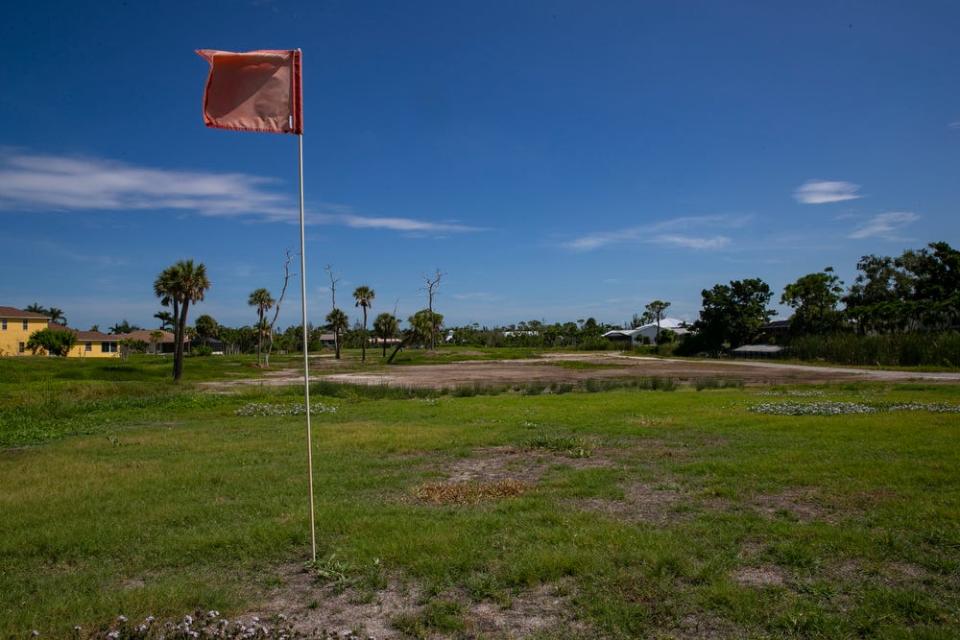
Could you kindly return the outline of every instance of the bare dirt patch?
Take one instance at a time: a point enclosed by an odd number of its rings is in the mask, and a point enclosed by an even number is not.
[[[360,638],[373,637],[379,640],[391,640],[407,637],[392,625],[400,618],[416,619],[430,603],[418,586],[395,579],[389,580],[387,587],[371,594],[348,588],[340,593],[330,585],[318,583],[313,574],[297,565],[282,568],[282,584],[269,593],[263,605],[239,618],[248,622],[255,617],[265,620],[282,614],[295,630],[306,635],[327,633],[340,636],[353,632]],[[470,601],[460,589],[436,595],[436,600],[452,600],[460,603],[463,613],[464,629],[454,635],[460,638],[493,638],[506,639],[523,638],[543,631],[560,630],[562,636],[582,631],[586,628],[572,617],[570,603],[571,584],[545,584],[515,594],[506,605],[485,600],[480,602]]]
[[[587,498],[573,501],[573,505],[583,510],[599,512],[622,520],[660,524],[666,523],[679,518],[676,507],[684,498],[684,494],[677,489],[657,487],[646,483],[634,482],[624,486],[624,500],[616,500],[601,498]]]
[[[378,639],[402,638],[402,634],[391,627],[391,621],[400,615],[417,610],[420,594],[416,588],[392,580],[387,587],[370,596],[351,589],[339,593],[331,586],[318,583],[313,574],[301,567],[293,565],[282,569],[282,584],[271,592],[262,606],[255,611],[240,617],[247,620],[257,617],[264,619],[279,615],[285,616],[295,630],[301,633],[328,632],[339,634],[353,631],[364,637],[371,635]]]
[[[570,615],[570,605],[567,585],[545,584],[530,590],[522,592],[511,599],[509,606],[504,607],[489,601],[476,603],[471,606],[466,616],[467,627],[480,637],[513,638],[521,638],[549,630],[565,631],[559,636],[566,637],[587,631],[586,626],[572,619]]]
[[[469,457],[459,458],[444,465],[441,470],[447,474],[447,483],[463,483],[474,482],[489,483],[506,480],[513,480],[531,484],[535,483],[553,466],[561,465],[579,469],[611,466],[611,460],[600,450],[594,451],[590,457],[573,458],[537,450],[529,450],[512,447],[485,447],[473,451]]]
[[[317,378],[349,384],[378,385],[424,388],[451,388],[468,385],[522,385],[530,383],[580,384],[589,379],[612,379],[661,377],[683,382],[694,382],[699,379],[736,379],[750,385],[797,384],[849,381],[891,381],[924,380],[960,383],[960,373],[938,373],[831,367],[770,362],[748,362],[732,360],[709,361],[633,356],[607,352],[589,353],[547,353],[537,358],[487,361],[465,361],[418,365],[390,366],[369,365],[359,372],[357,363],[328,359],[312,359],[311,368]],[[302,384],[302,377],[295,368],[267,372],[262,378],[201,383],[202,388],[227,388],[243,385],[276,386]],[[560,363],[582,363],[583,369]]]
[[[801,522],[807,523],[817,521],[831,522],[835,520],[836,514],[832,509],[818,502],[815,493],[807,489],[792,488],[775,494],[762,494],[755,496],[752,502],[752,506],[765,515],[771,518],[786,514]]]
[[[723,640],[748,637],[744,631],[732,623],[709,613],[700,612],[685,616],[678,624],[676,628],[668,630],[663,637],[670,638],[680,638],[688,640]],[[654,637],[662,637],[658,635]]]
[[[783,570],[776,566],[767,564],[758,566],[746,567],[739,568],[731,572],[731,578],[737,583],[743,586],[758,587],[783,586],[787,580]]]

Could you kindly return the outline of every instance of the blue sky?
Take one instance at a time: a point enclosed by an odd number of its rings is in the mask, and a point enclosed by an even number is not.
[[[860,254],[893,254],[937,239],[960,244],[960,80],[960,5],[950,2],[745,3],[741,2],[299,2],[265,1],[213,3],[36,3],[9,9],[0,25],[0,204],[1,304],[23,306],[33,302],[61,307],[74,327],[128,320],[153,327],[152,279],[164,266],[187,256],[206,262],[214,286],[199,309],[230,325],[255,321],[245,296],[257,286],[279,290],[283,249],[297,249],[295,137],[205,129],[199,107],[207,66],[193,49],[303,48],[304,54],[305,154],[311,320],[319,323],[329,304],[322,267],[330,262],[342,276],[340,301],[359,283],[376,289],[375,312],[397,308],[403,318],[425,305],[421,276],[439,267],[446,273],[437,307],[452,324],[595,318],[620,323],[654,297],[673,301],[673,315],[695,319],[702,289],[733,278],[762,277],[778,291],[797,276],[832,264],[848,283]],[[279,324],[297,323],[299,299],[292,296]]]

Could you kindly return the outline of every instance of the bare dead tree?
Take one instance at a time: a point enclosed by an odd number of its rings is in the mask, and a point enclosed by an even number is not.
[[[430,336],[431,350],[436,350],[436,326],[434,321],[433,306],[434,297],[440,285],[442,278],[445,274],[437,267],[433,276],[426,275],[422,276],[426,285],[421,289],[426,292],[428,296],[428,308],[430,315]]]
[[[328,276],[330,283],[331,300],[332,310],[337,309],[335,300],[336,292],[336,287],[340,280],[340,277],[336,275],[331,264],[327,264],[324,269]],[[339,358],[340,349],[339,340],[339,331],[334,331],[335,352],[337,353]]]
[[[265,367],[269,369],[270,363],[270,357],[274,341],[274,328],[278,318],[288,285],[290,277],[296,275],[291,273],[289,267],[296,254],[287,249],[285,252],[285,257],[283,267],[284,275],[282,289],[274,308],[274,314],[272,319],[268,326],[268,340],[265,358]]]

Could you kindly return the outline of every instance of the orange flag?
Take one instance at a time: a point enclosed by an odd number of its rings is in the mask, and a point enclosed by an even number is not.
[[[301,52],[297,50],[263,50],[239,53],[203,49],[196,52],[210,63],[210,70],[203,97],[204,123],[209,127],[246,131],[303,134],[301,76]]]

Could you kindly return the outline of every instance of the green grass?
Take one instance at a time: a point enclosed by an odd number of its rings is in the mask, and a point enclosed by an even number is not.
[[[757,415],[747,408],[791,388],[653,391],[640,388],[563,393],[422,397],[332,387],[318,387],[316,400],[338,407],[314,419],[319,564],[325,583],[374,594],[390,578],[415,586],[424,606],[394,619],[395,627],[412,637],[456,636],[468,629],[468,612],[477,601],[507,602],[543,585],[560,585],[569,595],[569,610],[598,636],[619,638],[680,636],[683,620],[696,619],[725,637],[825,638],[844,637],[944,638],[960,636],[960,420],[957,415],[916,412],[825,417]],[[11,384],[2,391],[5,412],[28,408],[26,442],[9,437],[0,456],[0,637],[22,637],[34,628],[53,638],[67,635],[75,623],[90,629],[119,615],[177,617],[200,606],[232,613],[245,611],[308,555],[302,417],[236,417],[235,410],[247,402],[296,402],[295,389],[215,395],[139,381],[59,381],[66,398],[42,400],[54,419]],[[505,500],[454,506],[425,505],[411,498],[417,485],[444,480],[444,470],[486,447],[515,447],[521,454],[557,456],[527,492]],[[958,386],[848,384],[815,387],[823,396],[790,400],[960,403]],[[580,508],[584,500],[629,504],[631,486],[675,497],[653,517]],[[776,584],[752,585],[736,581],[737,571],[759,567],[783,577]],[[93,434],[67,437],[60,423],[86,419]]]

